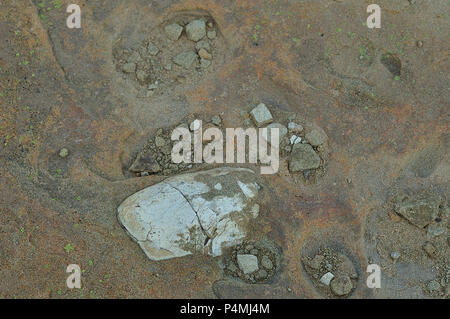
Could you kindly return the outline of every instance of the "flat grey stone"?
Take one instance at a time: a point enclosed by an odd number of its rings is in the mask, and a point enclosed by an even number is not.
[[[130,167],[129,170],[136,173],[139,172],[147,172],[156,173],[161,171],[161,168],[157,161],[157,155],[152,151],[148,151],[138,154],[138,155],[133,163]]]
[[[255,123],[258,127],[261,127],[267,124],[270,124],[273,120],[272,116],[268,108],[267,108],[265,104],[261,103],[251,111],[250,114]]]
[[[318,168],[320,165],[320,158],[314,150],[311,145],[307,144],[303,144],[299,143],[294,145],[290,156],[289,167],[290,172],[297,172],[305,170],[314,169]]]
[[[170,40],[177,41],[181,35],[182,31],[183,31],[183,27],[175,23],[168,25],[165,27],[165,31],[167,36]]]
[[[225,248],[241,244],[246,237],[249,225],[259,212],[259,206],[256,202],[258,191],[254,172],[247,168],[220,168],[172,177],[152,186],[145,188],[127,198],[118,208],[118,219],[132,239],[138,243],[148,257],[153,260],[160,260],[174,258],[196,253],[207,254],[213,256],[220,256]],[[214,187],[219,181],[224,187],[219,193]]]
[[[331,281],[335,276],[330,272],[325,273],[322,277],[321,277],[319,281],[323,284],[327,286],[329,286]]]
[[[179,54],[173,58],[173,62],[178,65],[184,67],[185,69],[189,69],[194,62],[198,57],[196,53],[192,51],[188,51]]]
[[[243,271],[244,274],[249,274],[254,272],[258,270],[259,269],[258,264],[258,260],[256,256],[255,255],[247,254],[238,254],[236,257],[239,268]]]
[[[419,228],[423,228],[430,224],[438,215],[439,211],[440,198],[436,196],[420,196],[400,201],[395,204],[394,209],[397,213],[407,219],[411,223]]]
[[[206,34],[206,26],[204,21],[197,19],[199,20],[194,20],[189,23],[186,27],[186,34],[188,38],[189,39],[196,42],[202,39]]]
[[[261,266],[265,268],[270,270],[273,269],[273,264],[269,257],[264,255],[261,260]]]

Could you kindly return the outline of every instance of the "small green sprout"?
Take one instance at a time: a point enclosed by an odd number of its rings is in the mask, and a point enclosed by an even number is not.
[[[69,243],[64,247],[64,250],[68,253],[70,253],[73,249],[72,245]]]

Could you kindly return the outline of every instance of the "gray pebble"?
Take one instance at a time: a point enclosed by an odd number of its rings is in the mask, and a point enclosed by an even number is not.
[[[59,156],[62,158],[64,158],[68,156],[69,154],[69,152],[67,148],[62,148],[59,152]]]
[[[206,26],[204,21],[202,20],[192,20],[186,27],[186,34],[188,38],[189,39],[196,42],[202,39],[206,34]]]
[[[399,252],[395,251],[391,253],[391,257],[394,261],[395,260],[399,259],[401,255],[400,254]]]
[[[178,40],[181,35],[182,31],[183,31],[183,27],[175,23],[173,24],[168,25],[165,27],[165,31],[168,38],[174,41]]]

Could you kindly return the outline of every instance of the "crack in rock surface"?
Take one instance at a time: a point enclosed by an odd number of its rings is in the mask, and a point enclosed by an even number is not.
[[[149,258],[153,260],[163,260],[198,253],[208,254],[212,256],[220,256],[224,248],[231,247],[241,243],[247,235],[248,227],[251,221],[258,216],[259,206],[256,202],[259,189],[254,172],[248,169],[240,168],[218,168],[210,170],[176,176],[142,190],[128,197],[118,208],[118,219],[125,228],[132,239],[137,242]]]

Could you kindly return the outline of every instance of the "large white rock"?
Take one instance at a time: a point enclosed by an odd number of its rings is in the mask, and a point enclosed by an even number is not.
[[[259,207],[255,201],[258,194],[258,188],[253,171],[241,168],[219,168],[211,170],[176,176],[168,179],[160,183],[146,188],[128,197],[118,208],[118,218],[129,234],[140,246],[151,260],[160,260],[183,256],[195,253],[202,253],[217,256],[221,255],[223,248],[230,247],[241,243],[247,234],[247,228],[252,219],[258,217]]]

